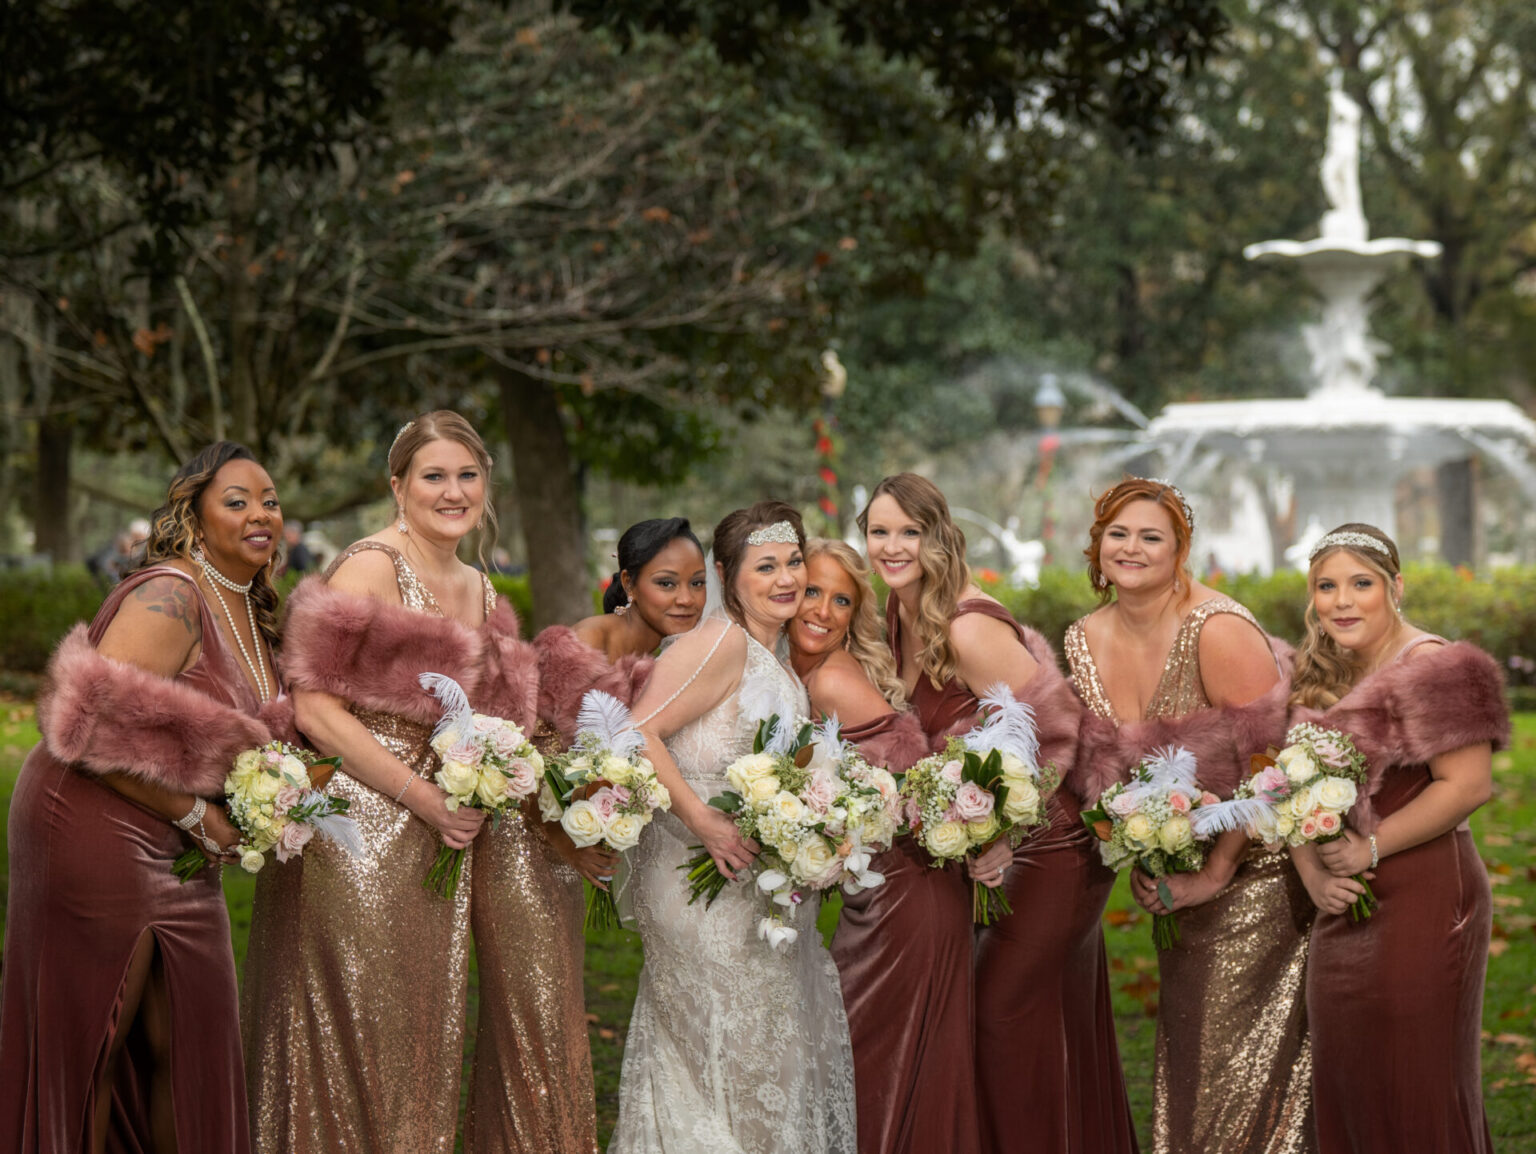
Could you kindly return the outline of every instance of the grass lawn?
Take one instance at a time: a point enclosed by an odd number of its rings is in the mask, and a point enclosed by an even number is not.
[[[1473,826],[1494,887],[1494,925],[1485,998],[1483,1066],[1486,1108],[1496,1147],[1503,1154],[1536,1154],[1536,919],[1536,714],[1517,715],[1513,748],[1495,758],[1494,800],[1473,818]],[[1153,1040],[1158,991],[1156,959],[1150,940],[1150,919],[1131,903],[1123,879],[1111,898],[1105,921],[1117,1024],[1132,1106],[1144,1145],[1149,1145]],[[617,1115],[617,1092],[625,1032],[642,956],[637,936],[624,930],[589,934],[586,970],[587,1017],[592,1045],[601,1139],[605,1142]],[[0,814],[6,812],[18,768],[37,737],[30,705],[0,702]],[[254,880],[236,870],[224,871],[237,960],[243,960]],[[0,903],[7,866],[5,828],[0,821]]]

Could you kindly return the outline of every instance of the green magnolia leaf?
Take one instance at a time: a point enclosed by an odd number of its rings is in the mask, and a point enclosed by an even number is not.
[[[731,791],[711,798],[708,804],[727,813],[737,813],[742,807],[744,800],[741,796]]]

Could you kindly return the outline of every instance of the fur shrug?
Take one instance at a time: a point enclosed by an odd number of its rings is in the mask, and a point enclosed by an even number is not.
[[[212,797],[222,796],[223,783],[237,753],[291,733],[291,705],[284,698],[265,707],[265,721],[213,698],[187,684],[102,655],[91,643],[86,625],[73,628],[55,651],[37,707],[38,726],[46,749],[58,759],[90,773],[123,772],[168,789]]]
[[[1502,671],[1495,660],[1471,643],[1459,642],[1394,663],[1364,679],[1336,704],[1321,712],[1298,706],[1291,711],[1290,723],[1310,722],[1348,732],[1368,762],[1368,777],[1348,818],[1351,827],[1365,834],[1375,832],[1380,820],[1372,803],[1387,773],[1408,768],[1418,770],[1438,754],[1488,742],[1497,750],[1509,744],[1510,721]]]
[[[531,732],[537,694],[537,659],[531,646],[519,639],[516,613],[501,599],[484,625],[476,631],[450,618],[432,616],[373,598],[333,589],[317,576],[304,579],[290,597],[280,666],[292,690],[330,693],[364,709],[390,713],[424,725],[434,725],[443,713],[439,701],[418,684],[420,673],[438,673],[457,680],[476,709],[510,719]]]
[[[537,655],[538,679],[538,717],[554,726],[566,746],[574,740],[577,718],[584,694],[592,689],[603,690],[630,707],[637,700],[654,667],[654,659],[649,656],[626,656],[611,664],[603,653],[582,641],[569,626],[549,626],[536,636],[532,643]]]
[[[878,765],[897,773],[904,773],[930,752],[929,740],[916,713],[909,711],[891,712],[862,725],[841,730],[841,737],[857,746],[862,756],[872,765]]]
[[[1281,669],[1281,678],[1270,691],[1246,705],[1200,709],[1178,718],[1160,718],[1116,724],[1084,707],[1079,751],[1065,785],[1085,806],[1090,806],[1115,781],[1126,781],[1137,764],[1156,751],[1170,746],[1186,748],[1196,756],[1198,784],[1221,798],[1229,798],[1238,784],[1250,775],[1250,757],[1282,742],[1287,724],[1287,707],[1293,651],[1283,641],[1268,639]]]

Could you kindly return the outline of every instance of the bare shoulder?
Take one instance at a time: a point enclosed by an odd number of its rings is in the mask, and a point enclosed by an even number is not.
[[[1270,651],[1268,642],[1262,629],[1246,616],[1232,612],[1215,612],[1201,625],[1199,644],[1202,658],[1209,654],[1216,656],[1235,656],[1245,653],[1257,653],[1267,655]]]
[[[165,676],[172,676],[184,669],[202,638],[202,623],[199,599],[192,580],[162,574],[139,583],[124,598],[101,640],[97,650],[105,657],[137,665]]]
[[[353,553],[342,561],[331,575],[328,582],[331,588],[358,596],[366,596],[397,604],[401,603],[398,578],[392,556],[383,550],[373,549],[362,549]]]
[[[1241,706],[1257,698],[1270,689],[1280,678],[1280,672],[1266,635],[1251,620],[1239,614],[1222,612],[1212,614],[1201,626],[1198,647],[1198,659],[1207,695],[1214,704],[1222,706]]]
[[[746,631],[725,620],[712,618],[679,637],[664,650],[659,661],[674,666],[687,662],[700,663],[713,649],[715,661],[724,658],[740,663],[745,660],[747,645]]]
[[[973,612],[959,615],[950,621],[950,634],[952,642],[958,651],[964,652],[975,646],[993,645],[1010,641],[1018,645],[1017,633],[1007,622],[983,613]]]
[[[608,635],[613,619],[610,615],[586,617],[571,627],[574,634],[579,641],[597,650],[606,652]]]
[[[817,711],[826,717],[835,714],[846,724],[859,726],[894,709],[870,680],[862,665],[847,652],[837,651],[815,670],[807,682],[807,690]]]

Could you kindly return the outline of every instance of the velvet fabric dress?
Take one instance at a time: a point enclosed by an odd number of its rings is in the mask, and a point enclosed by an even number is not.
[[[358,859],[317,838],[299,860],[263,870],[258,878],[242,1001],[253,1148],[261,1154],[328,1154],[336,1150],[452,1154],[457,1128],[469,959],[473,855],[468,855],[455,899],[440,898],[421,884],[442,846],[438,832],[393,798],[347,775],[344,761],[326,791],[348,799],[365,848]],[[428,779],[438,767],[428,739],[442,708],[415,680],[423,672],[443,673],[458,680],[474,702],[481,687],[492,620],[478,632],[447,618],[403,556],[383,543],[364,540],[344,551],[323,577],[306,579],[291,597],[282,664],[293,688],[331,693],[349,702],[352,713],[383,747]],[[339,565],[362,549],[380,549],[394,562],[402,606],[328,589],[326,583]],[[496,595],[485,581],[485,612],[491,616]]]
[[[832,947],[848,1020],[853,1054],[860,1154],[919,1154],[928,1150],[976,1150],[975,1119],[955,1082],[967,1080],[962,1064],[969,1032],[970,920],[968,892],[952,870],[935,870],[911,836],[901,836],[891,848],[875,856],[870,867],[885,876],[884,885],[845,896]],[[892,712],[864,725],[842,729],[842,738],[858,745],[864,758],[898,773],[929,753],[929,740],[914,714]]]
[[[1017,847],[1003,884],[1015,914],[978,933],[974,958],[975,1022],[972,1062],[982,1151],[996,1152],[1046,1149],[1081,1154],[1134,1151],[1136,1144],[1115,1037],[1101,918],[1114,877],[1101,865],[1071,799],[1060,791],[1048,802],[1049,824]],[[1033,678],[1014,692],[1036,707],[1044,756],[1069,761],[1072,747],[1071,727],[1078,715],[1048,645],[990,598],[962,600],[954,616],[977,612],[1007,623],[1040,667]],[[928,677],[918,677],[911,701],[936,749],[949,733],[969,729],[979,713],[979,700],[957,677],[936,688]],[[889,640],[900,666],[901,624],[894,598],[886,605]],[[971,916],[971,883],[960,878],[967,922]]]
[[[171,873],[172,862],[191,845],[181,830],[98,781],[95,775],[116,770],[216,800],[235,753],[270,740],[271,732],[256,720],[259,704],[199,592],[197,602],[203,626],[200,656],[172,680],[100,656],[95,649],[125,598],[145,581],[168,575],[197,584],[176,568],[154,567],[131,575],[111,592],[89,628],[77,626],[57,652],[37,711],[43,739],[22,766],[9,813],[9,888],[0,1047],[0,1148],[20,1154],[76,1154],[88,1147],[96,1084],[118,1023],[126,968],[143,934],[153,934],[168,990],[172,1094],[179,1149],[241,1153],[248,1149],[235,968],[219,868],[209,868],[184,885]],[[146,1059],[130,1043],[120,1057],[113,1086],[108,1151],[133,1154],[151,1149]]]
[[[591,1154],[598,1149],[593,1081],[584,1000],[584,895],[581,877],[559,857],[538,825],[537,810],[507,813],[497,829],[486,828],[473,845],[475,883],[471,901],[471,925],[478,966],[479,1008],[463,1149],[474,1154]],[[583,693],[596,687],[631,704],[653,662],[629,657],[614,666],[563,625],[544,630],[533,642],[539,673],[536,745],[548,756],[569,746]],[[519,715],[513,719],[526,726],[530,719]]]
[[[1380,904],[1371,918],[1357,924],[1347,915],[1317,915],[1306,992],[1313,1033],[1316,1122],[1319,1154],[1354,1154],[1407,1149],[1417,1154],[1486,1154],[1493,1149],[1482,1101],[1480,1034],[1492,907],[1489,881],[1471,832],[1465,823],[1426,842],[1382,858],[1371,884]],[[1460,643],[1399,661],[1368,677],[1324,713],[1298,708],[1291,717],[1348,732],[1369,762],[1369,778],[1347,820],[1351,828],[1368,834],[1430,786],[1429,761],[1437,755],[1487,741],[1497,749],[1508,743],[1509,726],[1501,673],[1492,659],[1470,644]]]
[[[1287,854],[1254,848],[1221,894],[1205,904],[1177,911],[1180,943],[1158,953],[1160,983],[1154,1078],[1153,1144],[1157,1154],[1301,1154],[1314,1149],[1310,1096],[1311,1056],[1304,997],[1308,936],[1314,909]],[[1242,708],[1214,709],[1206,695],[1199,660],[1199,633],[1211,615],[1233,613],[1259,628],[1245,608],[1225,597],[1198,603],[1183,621],[1143,719],[1122,720],[1114,714],[1080,620],[1069,629],[1065,645],[1077,689],[1092,716],[1084,730],[1079,761],[1069,784],[1080,803],[1092,802],[1113,780],[1125,780],[1133,766],[1159,749],[1179,745],[1195,753],[1200,787],[1226,799],[1247,774],[1249,756],[1283,740],[1288,683],[1284,676],[1268,694]]]

